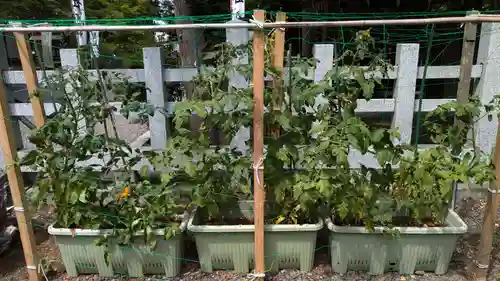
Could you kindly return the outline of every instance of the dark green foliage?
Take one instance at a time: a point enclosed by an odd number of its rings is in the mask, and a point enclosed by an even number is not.
[[[415,147],[399,144],[399,132],[394,129],[372,129],[355,114],[358,99],[371,99],[375,87],[391,67],[376,48],[369,31],[361,31],[356,35],[355,48],[346,51],[334,62],[344,67],[336,67],[321,81],[314,83],[304,77],[315,64],[312,59],[294,58],[291,82],[286,89],[280,111],[267,110],[264,115],[265,126],[278,123],[281,127],[279,136],[266,136],[265,141],[264,180],[269,200],[274,201],[279,207],[275,223],[297,223],[314,222],[323,212],[334,215],[336,222],[342,224],[363,225],[371,229],[375,226],[416,225],[443,225],[451,195],[452,182],[458,181],[482,184],[494,178],[490,160],[480,152],[465,149],[469,142],[466,132],[474,128],[474,124],[480,118],[481,104],[474,98],[467,104],[450,103],[443,105],[427,116],[424,124],[438,145],[426,151],[415,151]],[[194,99],[177,103],[174,123],[177,134],[170,142],[165,153],[153,157],[157,167],[171,167],[179,185],[190,186],[194,205],[208,208],[210,215],[216,217],[222,207],[247,197],[252,170],[249,156],[219,145],[212,147],[209,140],[210,128],[219,127],[229,141],[241,126],[252,126],[252,89],[228,88],[227,79],[234,72],[250,78],[252,67],[234,65],[231,59],[242,51],[250,51],[244,46],[236,48],[223,44],[214,52],[207,54],[206,59],[213,62],[214,69],[204,69],[194,81],[196,85]],[[349,166],[348,155],[354,150],[375,156],[381,168],[364,167],[353,169]],[[275,77],[280,73],[270,63],[273,43],[270,38],[266,46],[265,76]],[[193,114],[201,119],[201,129],[194,135],[189,126]],[[264,101],[266,108],[272,109],[272,89],[265,88]],[[463,123],[451,125],[441,122],[451,115]],[[487,106],[488,111],[496,110],[497,106],[493,104]],[[325,102],[317,102],[318,93],[323,96]],[[382,72],[382,77],[374,75]]]
[[[142,118],[153,112],[150,107],[135,100],[139,92],[126,79],[116,76],[108,76],[106,80],[100,78],[81,69],[71,72],[59,72],[49,79],[47,90],[60,97],[61,106],[55,116],[34,132],[30,140],[37,147],[23,158],[22,163],[39,171],[31,200],[39,206],[45,204],[56,205],[56,226],[66,228],[103,229],[112,229],[116,231],[116,241],[121,244],[131,244],[136,231],[144,231],[144,240],[154,248],[156,241],[150,229],[164,229],[170,236],[179,230],[178,215],[183,213],[183,207],[179,202],[178,193],[166,182],[160,185],[135,178],[132,168],[138,163],[142,156],[139,150],[133,150],[127,143],[115,136],[116,130],[112,133],[98,134],[93,129],[98,124],[103,124],[107,131],[116,110],[103,96],[111,94],[124,103],[120,111],[126,115],[133,114]],[[81,121],[85,122],[88,131],[81,131]],[[85,165],[85,161],[92,161],[91,165]]]

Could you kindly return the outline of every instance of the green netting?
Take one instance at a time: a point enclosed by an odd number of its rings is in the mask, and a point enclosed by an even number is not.
[[[395,64],[396,45],[400,43],[419,43],[421,48],[419,65],[458,65],[460,61],[460,46],[463,35],[463,30],[460,24],[443,24],[434,26],[431,40],[428,26],[420,26],[386,25],[371,27],[348,27],[328,28],[325,34],[321,34],[321,27],[297,29],[298,28],[287,29],[285,46],[291,43],[295,53],[304,53],[303,46],[310,48],[315,44],[334,44],[338,55],[345,49],[353,46],[353,35],[360,30],[370,28],[372,35],[382,50],[384,58]],[[0,23],[6,24],[16,22],[30,25],[44,23],[49,23],[54,26],[72,26],[84,24],[107,25],[139,25],[160,23],[164,24],[187,23],[222,23],[231,20],[232,14],[219,14],[215,15],[166,17],[148,17],[113,19],[88,19],[79,23],[72,19],[24,20],[14,20],[0,19]],[[330,13],[292,12],[286,13],[288,21],[324,21],[370,19],[388,19],[430,17],[465,16],[469,11],[441,11],[439,12],[425,12],[403,13],[394,12],[382,13]],[[419,84],[419,98],[443,98],[444,96],[432,96],[435,91],[441,87],[453,87],[459,82],[455,79],[437,80],[427,81],[423,78]],[[225,41],[224,31],[216,32],[207,30],[198,33],[195,39],[196,45],[209,37],[210,44]],[[100,57],[108,60],[142,64],[142,57],[121,56],[101,52]],[[390,99],[394,80],[383,79],[383,86],[374,97]],[[419,132],[421,113],[418,111],[415,142],[419,142]],[[391,114],[382,112],[379,117],[382,122],[390,121]],[[268,21],[274,21],[277,11],[267,11]],[[197,48],[193,51],[199,62],[203,56],[202,50]],[[180,67],[179,63],[164,62],[164,68]],[[254,11],[247,11],[242,16],[249,19]],[[180,41],[170,40],[167,44],[178,44]],[[449,50],[457,55],[450,60]],[[500,11],[481,11],[481,13],[496,13]],[[63,48],[59,46],[52,46],[56,50]],[[148,46],[134,46],[138,49]],[[31,44],[39,44],[34,40]],[[426,55],[430,58],[424,61]]]

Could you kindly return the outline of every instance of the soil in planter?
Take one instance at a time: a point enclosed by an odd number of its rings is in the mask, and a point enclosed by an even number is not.
[[[430,220],[422,222],[418,222],[408,217],[397,216],[393,218],[391,225],[395,227],[443,227],[447,225],[443,223],[435,223]],[[333,217],[334,224],[340,226],[366,226],[363,221],[352,220],[341,220],[338,218]]]
[[[255,220],[247,218],[243,217],[236,218],[224,217],[220,217],[216,218],[211,218],[205,221],[207,225],[253,225]],[[298,220],[297,223],[292,222],[291,219],[287,218],[279,223],[281,225],[285,225],[292,224],[290,225],[299,224],[306,224],[311,222],[307,222],[304,220]],[[265,218],[265,224],[276,224],[276,218],[278,217],[270,217],[272,216]]]
[[[205,220],[207,225],[249,225],[254,224],[254,223],[253,219],[249,219],[244,217],[237,218],[223,217],[219,217],[217,218],[210,218],[206,220]]]
[[[179,223],[179,225],[182,221],[181,219],[167,218],[158,218],[157,220],[156,218],[157,228],[161,229],[168,225],[172,223]],[[103,225],[98,229],[115,229],[126,228],[126,226],[122,225],[116,225],[114,226],[110,224],[106,224],[108,225]],[[92,229],[82,226],[83,225],[78,225],[73,223],[67,228],[72,229]],[[65,228],[60,225],[60,224],[56,223],[55,225],[54,223],[54,227],[59,228]]]

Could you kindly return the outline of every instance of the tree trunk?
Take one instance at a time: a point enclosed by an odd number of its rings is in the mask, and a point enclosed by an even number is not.
[[[181,56],[181,67],[194,67],[202,62],[197,62],[197,59],[201,53],[202,47],[204,44],[204,40],[201,31],[192,29],[185,29],[181,30],[175,30],[180,41],[179,47]],[[187,2],[190,0],[175,0],[173,1],[175,8],[175,16],[188,16],[192,15],[190,3]],[[192,98],[194,87],[193,83],[185,81],[184,86],[186,97],[188,99]],[[190,127],[194,134],[199,128],[202,121],[198,118],[194,117],[190,119]],[[191,23],[189,20],[181,20],[176,23]]]

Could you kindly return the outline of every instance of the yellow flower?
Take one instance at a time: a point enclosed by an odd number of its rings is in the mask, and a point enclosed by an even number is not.
[[[116,199],[127,198],[129,195],[129,187],[125,187],[123,192],[122,193],[117,195],[118,198]]]

